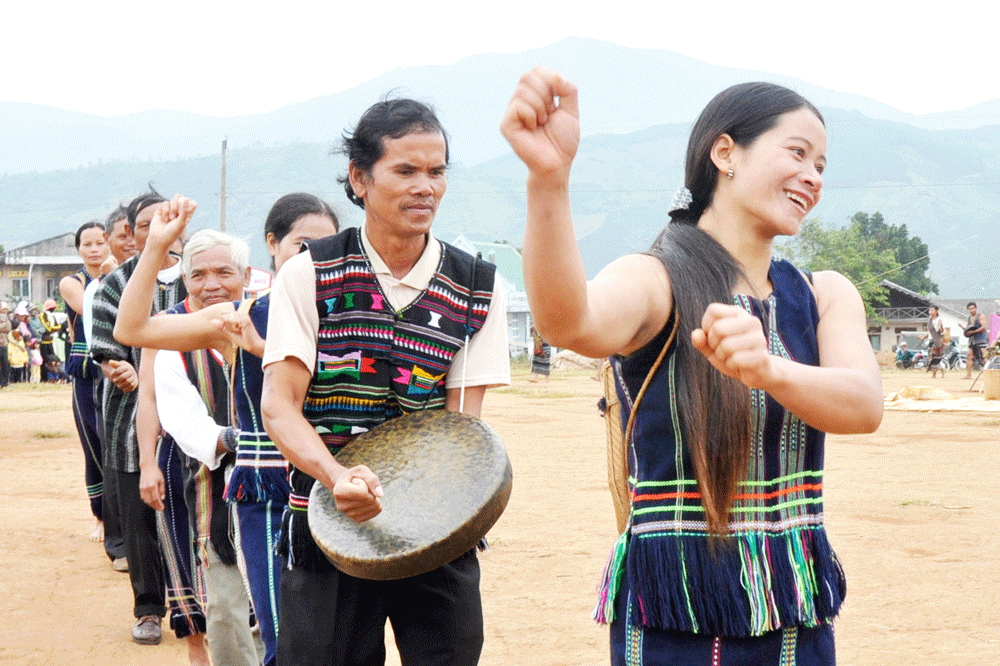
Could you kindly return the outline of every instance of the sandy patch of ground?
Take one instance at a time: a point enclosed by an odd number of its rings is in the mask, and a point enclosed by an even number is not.
[[[875,435],[828,437],[826,514],[831,541],[845,564],[850,592],[837,626],[839,662],[853,666],[894,664],[938,666],[1000,663],[1000,551],[995,531],[997,482],[1000,477],[1000,416],[986,411],[889,411]],[[514,469],[514,489],[506,512],[490,534],[492,549],[481,556],[486,630],[483,666],[607,664],[607,630],[590,621],[596,584],[615,536],[613,512],[606,482],[603,424],[595,408],[600,386],[584,370],[553,375],[548,385],[532,384],[520,373],[512,387],[488,394],[483,414],[505,441]],[[130,642],[131,596],[127,576],[112,571],[102,549],[86,540],[92,528],[83,480],[83,459],[72,421],[69,388],[44,386],[33,390],[21,386],[0,391],[0,609],[0,664],[105,666],[109,664],[186,664],[185,645],[167,634],[161,646],[143,647]],[[883,374],[887,394],[909,385],[929,385],[960,396],[971,383],[956,372],[936,381],[917,371],[891,371]]]

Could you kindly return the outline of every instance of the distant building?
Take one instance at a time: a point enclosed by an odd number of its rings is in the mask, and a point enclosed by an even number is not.
[[[7,251],[0,255],[0,299],[11,302],[12,306],[22,300],[40,305],[45,299],[58,297],[58,285],[62,277],[73,274],[82,267],[82,261],[75,247],[75,232],[67,233]]]
[[[893,350],[901,336],[912,337],[912,334],[926,332],[926,326],[929,315],[929,306],[933,304],[937,305],[945,326],[950,330],[952,338],[962,350],[967,347],[967,340],[963,335],[968,314],[965,305],[969,302],[977,299],[950,299],[928,298],[887,280],[882,280],[879,284],[888,290],[887,302],[884,307],[876,308],[876,313],[883,321],[868,321],[869,338],[875,351],[886,350]],[[984,299],[977,302],[980,311],[990,315],[995,310],[994,299]]]
[[[527,350],[530,342],[531,317],[525,290],[522,260],[520,252],[513,246],[508,243],[494,243],[469,241],[464,235],[459,235],[452,243],[455,247],[474,255],[479,252],[485,260],[496,265],[498,273],[502,280],[506,297],[506,306],[508,330],[508,339],[513,352]]]

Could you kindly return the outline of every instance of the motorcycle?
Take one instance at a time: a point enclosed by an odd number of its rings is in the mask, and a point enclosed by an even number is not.
[[[957,368],[962,370],[966,369],[967,361],[966,356],[959,351],[956,343],[952,340],[945,348],[940,362],[938,368],[945,371]],[[912,367],[916,369],[924,369],[928,366],[930,358],[930,351],[929,346],[926,342],[923,347],[917,350],[915,353]]]
[[[953,340],[945,349],[941,363],[941,368],[946,370],[958,368],[962,370],[966,369],[967,363],[967,357],[959,352],[957,345]]]

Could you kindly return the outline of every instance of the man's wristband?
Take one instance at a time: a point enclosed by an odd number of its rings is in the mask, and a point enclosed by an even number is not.
[[[230,426],[225,428],[222,432],[220,437],[223,448],[230,453],[235,453],[240,430]]]

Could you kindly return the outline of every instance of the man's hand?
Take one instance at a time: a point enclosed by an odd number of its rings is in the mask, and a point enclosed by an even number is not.
[[[149,236],[147,240],[147,247],[151,243],[150,249],[165,253],[170,246],[182,237],[197,206],[195,202],[176,193],[171,200],[163,202],[158,206],[150,223]]]
[[[776,379],[775,370],[760,321],[739,306],[719,303],[714,303],[707,308],[702,320],[702,327],[691,332],[692,342],[696,349],[704,355],[714,367],[724,374],[739,380],[750,388],[768,388]]]
[[[248,304],[250,300],[244,300],[239,309],[232,313],[224,315],[219,319],[213,319],[212,323],[222,331],[229,339],[230,343],[241,348],[258,357],[263,357],[265,342],[250,319],[248,312],[248,308],[243,305]]]
[[[118,268],[118,264],[117,260],[113,255],[109,253],[108,257],[105,259],[100,268],[101,276],[107,276],[117,268]]]
[[[364,522],[374,517],[380,513],[382,509],[380,498],[385,494],[378,478],[367,466],[359,465],[346,470],[336,480],[332,490],[335,500],[337,509],[358,522]]]
[[[165,479],[162,472],[156,463],[152,463],[141,467],[140,472],[139,488],[141,497],[144,502],[155,510],[160,511],[164,509],[165,489]]]
[[[101,363],[101,367],[105,377],[115,385],[120,390],[127,393],[135,391],[138,387],[138,375],[131,363],[123,360],[108,360]]]
[[[501,131],[516,153],[533,173],[547,174],[560,171],[567,178],[571,163],[577,151],[580,135],[577,88],[556,72],[541,67],[537,67],[521,77],[501,122]]]

